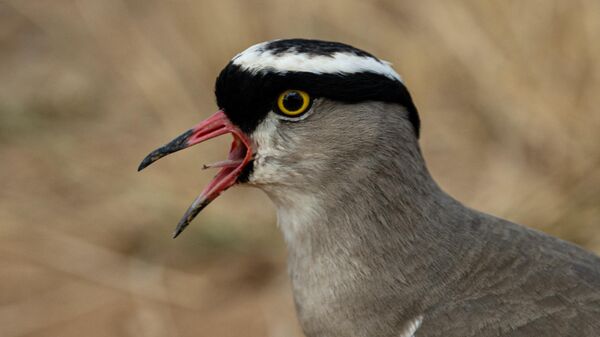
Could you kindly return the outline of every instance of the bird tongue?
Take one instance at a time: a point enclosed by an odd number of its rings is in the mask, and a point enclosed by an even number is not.
[[[233,125],[222,110],[221,110],[210,117],[179,136],[167,144],[151,152],[141,163],[137,170],[140,171],[157,160],[169,154],[218,136],[229,133],[233,135],[233,140],[227,161],[204,166],[207,167],[220,167],[219,171],[209,184],[193,202],[179,222],[174,232],[173,237],[177,237],[189,224],[197,215],[204,208],[224,191],[236,183],[245,166],[250,162],[252,154],[251,141],[240,129]]]

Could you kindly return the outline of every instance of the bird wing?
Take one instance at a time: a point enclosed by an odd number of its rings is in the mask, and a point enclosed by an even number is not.
[[[425,313],[422,327],[415,336],[459,336],[463,337],[472,336],[524,336],[567,336],[600,337],[600,258],[572,244],[531,229],[487,215],[477,218],[477,226],[464,226],[472,229],[477,238],[469,243],[474,254],[467,256],[464,262],[463,277],[448,288],[447,296]]]

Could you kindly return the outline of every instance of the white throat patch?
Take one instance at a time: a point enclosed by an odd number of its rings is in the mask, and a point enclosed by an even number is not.
[[[316,55],[304,53],[300,53],[293,49],[285,52],[276,54],[264,47],[272,41],[268,41],[252,46],[236,56],[231,60],[233,64],[239,66],[244,70],[254,73],[258,73],[262,71],[274,71],[279,73],[294,72],[305,72],[319,74],[347,74],[367,72],[383,75],[391,79],[402,82],[400,75],[395,72],[388,62],[379,60],[373,57],[357,55],[349,52],[336,52],[329,55]]]

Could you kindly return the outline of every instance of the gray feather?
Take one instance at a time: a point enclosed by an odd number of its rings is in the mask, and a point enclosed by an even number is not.
[[[404,111],[397,105],[374,102],[350,105],[318,99],[309,117],[300,122],[280,121],[271,116],[263,122],[276,124],[269,136],[254,135],[265,152],[259,153],[250,182],[264,189],[277,206],[279,222],[289,248],[289,271],[300,321],[307,337],[400,337],[411,323],[422,316],[422,323],[415,333],[416,337],[557,336],[600,336],[600,258],[574,245],[510,222],[467,208],[442,191],[428,173],[415,136]]]

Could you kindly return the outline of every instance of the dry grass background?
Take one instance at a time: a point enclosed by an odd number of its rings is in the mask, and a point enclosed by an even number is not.
[[[394,63],[412,92],[423,118],[422,146],[432,171],[442,186],[466,204],[557,235],[599,252],[600,241],[600,2],[594,0],[467,1],[316,0],[206,1],[111,0],[0,1],[0,335],[4,337],[29,336],[299,336],[285,271],[285,250],[276,229],[272,205],[260,192],[246,188],[232,189],[210,206],[179,239],[171,241],[169,232],[212,173],[200,172],[200,164],[223,158],[229,140],[223,139],[174,155],[138,175],[135,168],[145,154],[215,111],[212,89],[214,78],[230,57],[254,43],[281,37],[305,37],[338,40],[354,44]]]

